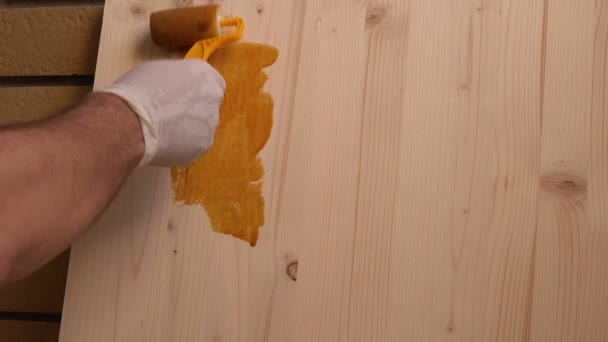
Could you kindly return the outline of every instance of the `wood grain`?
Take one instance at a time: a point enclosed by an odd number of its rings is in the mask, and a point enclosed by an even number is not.
[[[605,210],[608,200],[607,86],[608,3],[593,0],[431,1],[422,0],[326,1],[223,1],[227,13],[245,16],[248,40],[277,45],[281,54],[267,86],[275,100],[275,130],[261,157],[268,172],[264,180],[267,221],[255,250],[229,238],[211,233],[206,215],[198,209],[173,205],[166,170],[140,169],[96,226],[73,248],[61,341],[201,340],[248,341],[451,341],[560,341],[608,339],[605,252],[608,247]],[[140,61],[168,55],[152,47],[147,40],[147,13],[184,2],[159,1],[154,5],[131,1],[107,0],[96,86],[103,86]]]
[[[25,86],[21,87],[0,87],[0,126],[38,120],[60,113],[75,105],[80,101],[91,91],[91,87],[83,86]]]
[[[26,8],[16,7],[0,7],[0,76],[63,75],[89,75],[94,73],[103,9],[103,5],[87,5],[85,6],[59,6]]]
[[[605,303],[606,294],[602,284],[608,276],[599,262],[607,255],[601,251],[605,243],[606,219],[602,216],[608,204],[606,197],[606,172],[598,173],[605,156],[594,151],[606,145],[605,126],[601,124],[607,113],[605,108],[598,110],[598,96],[605,96],[604,80],[607,70],[603,66],[608,57],[605,53],[605,43],[608,36],[608,6],[600,2],[560,0],[549,6],[547,28],[546,73],[544,92],[540,172],[540,190],[537,241],[535,253],[533,297],[529,337],[532,341],[542,337],[552,341],[598,341],[606,339],[608,332],[600,322],[608,313]]]
[[[16,282],[0,287],[0,311],[7,312],[31,312],[58,313],[62,312],[64,294],[66,283],[69,260],[69,251],[62,254],[34,273],[26,278]]]

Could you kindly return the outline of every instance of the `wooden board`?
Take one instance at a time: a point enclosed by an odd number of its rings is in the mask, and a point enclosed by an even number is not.
[[[58,341],[60,324],[57,322],[34,322],[12,321],[0,321],[0,341],[13,342],[54,342]]]
[[[91,91],[91,87],[85,86],[24,86],[22,87],[0,87],[0,126],[37,120],[48,117],[61,112],[76,104],[80,101]]]
[[[0,3],[0,76],[65,75],[89,75],[94,73],[103,9],[103,5],[38,7],[33,8],[9,7],[2,8]]]
[[[62,254],[34,273],[26,278],[16,282],[0,287],[0,312],[29,312],[58,313],[62,312],[63,303],[69,260],[69,251]]]
[[[73,249],[61,334],[61,341],[239,341],[446,341],[454,339],[469,341],[606,341],[608,258],[608,183],[607,70],[608,2],[591,0],[467,0],[463,1],[391,0],[362,2],[342,0],[262,1],[231,0],[222,2],[228,12],[246,17],[247,39],[277,45],[281,58],[270,70],[268,88],[276,100],[274,132],[263,154],[267,223],[254,250],[236,240],[210,232],[205,214],[199,209],[172,204],[167,170],[149,168],[137,171],[108,211]],[[141,61],[166,55],[147,42],[147,16],[151,11],[184,2],[158,1],[153,5],[130,0],[107,0],[96,86],[104,86]]]

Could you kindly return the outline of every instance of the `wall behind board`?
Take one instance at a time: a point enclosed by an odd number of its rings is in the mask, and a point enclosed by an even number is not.
[[[61,112],[75,104],[90,92],[93,80],[103,13],[103,1],[66,1],[0,0],[0,126],[4,127],[30,121],[43,119]],[[18,282],[0,287],[0,341],[31,341],[42,342],[58,340],[69,257],[69,251],[66,251],[34,274]]]

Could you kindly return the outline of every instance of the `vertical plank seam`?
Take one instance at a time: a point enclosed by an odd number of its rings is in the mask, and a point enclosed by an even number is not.
[[[351,304],[353,300],[353,293],[352,289],[353,285],[353,279],[355,260],[355,245],[359,221],[358,217],[360,197],[361,168],[363,145],[363,126],[365,119],[365,109],[367,101],[369,70],[369,65],[371,53],[371,49],[370,47],[372,38],[370,34],[368,38],[366,63],[365,70],[364,86],[363,88],[361,114],[361,123],[359,133],[359,158],[358,162],[359,166],[357,172],[357,181],[355,205],[355,210],[354,217],[355,215],[354,227],[351,245],[352,247],[350,267],[351,265],[349,289],[349,299],[347,307],[347,341],[353,341],[350,338]]]
[[[409,49],[411,14],[410,0],[405,5],[406,17],[404,38],[404,54],[405,58],[401,66],[403,68],[402,75],[402,82],[406,83],[407,75],[407,65]],[[389,329],[389,297],[392,271],[391,273],[391,264],[393,247],[389,245],[388,248],[388,270],[385,300],[385,310],[384,333],[383,340],[387,340],[387,336]],[[401,106],[401,112],[399,116],[398,127],[402,128],[403,117],[405,114],[403,110],[405,106],[403,103],[405,100],[405,94],[402,93]],[[389,235],[390,236],[389,241],[393,241],[394,223],[394,214],[391,212],[390,221],[391,227]],[[395,173],[398,174],[401,163],[401,153],[398,153],[395,162]],[[392,198],[391,202],[394,207],[397,197],[397,185],[392,190]],[[396,141],[397,151],[400,148],[402,139],[402,132],[400,131],[397,137]]]
[[[268,305],[268,313],[264,330],[264,342],[269,340],[270,329],[272,318],[272,309],[278,281],[278,264],[276,258],[276,245],[280,219],[280,211],[284,190],[285,178],[287,171],[287,162],[289,155],[289,150],[295,103],[295,95],[297,83],[294,83],[290,96],[289,112],[287,116],[287,129],[285,146],[285,150],[283,154],[280,176],[277,204],[276,205],[273,225],[275,228],[273,236],[273,264],[275,272],[271,295]],[[296,3],[302,3],[302,10],[300,14],[296,19],[299,21],[299,26],[295,29],[300,33],[297,36],[295,55],[295,64],[293,68],[294,80],[298,79],[299,70],[301,61],[302,41],[304,26],[304,19],[306,14],[307,4],[307,0],[301,0]],[[299,8],[296,6],[294,12]]]
[[[545,109],[546,75],[547,53],[548,28],[549,12],[549,0],[543,0],[543,7],[541,48],[540,92],[539,115],[539,144],[540,152],[537,163],[538,179],[540,180],[542,170],[541,169],[542,150],[544,113]],[[532,253],[530,263],[529,286],[526,301],[526,310],[524,318],[524,341],[531,342],[532,324],[532,315],[534,295],[535,276],[536,266],[536,258],[537,240],[539,220],[540,196],[538,196],[538,185],[535,189],[537,193],[536,202],[536,218],[534,228],[534,232],[532,244]]]

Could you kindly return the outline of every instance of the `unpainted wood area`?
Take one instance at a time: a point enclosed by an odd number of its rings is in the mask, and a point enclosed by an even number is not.
[[[224,0],[226,12],[246,18],[246,40],[272,44],[280,49],[279,61],[269,69],[268,88],[275,100],[275,125],[271,139],[263,153],[266,220],[256,248],[211,231],[204,211],[173,204],[168,171],[150,168],[138,170],[104,216],[73,248],[60,341],[452,341],[603,341],[608,339],[608,267],[608,107],[605,102],[608,94],[608,2],[603,0],[385,0],[363,1],[341,0]],[[165,0],[153,1],[107,0],[95,87],[104,86],[141,61],[169,56],[147,41],[149,12],[192,2]]]

